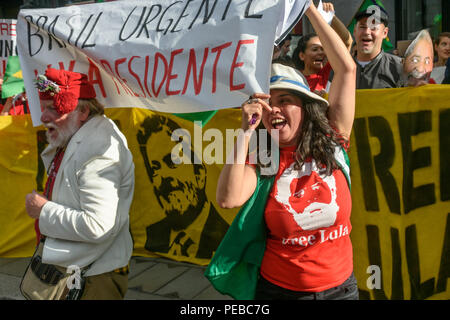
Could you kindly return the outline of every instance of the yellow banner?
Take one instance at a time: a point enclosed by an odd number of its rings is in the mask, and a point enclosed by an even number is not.
[[[41,136],[41,141],[45,141],[45,135],[41,135],[39,131],[43,132],[43,128],[34,128],[28,115],[18,116],[0,116],[0,198],[2,203],[0,211],[0,257],[24,257],[31,256],[34,251],[35,240],[33,220],[28,217],[25,208],[25,197],[32,189],[43,192],[43,166],[38,176],[38,145],[42,144],[38,140]]]
[[[449,299],[450,252],[450,90],[445,86],[435,85],[426,87],[379,90],[361,90],[357,92],[357,106],[350,151],[353,207],[351,236],[354,249],[354,267],[362,299]],[[228,152],[232,148],[234,129],[240,127],[240,109],[221,110],[203,127],[170,114],[157,113],[141,109],[106,109],[107,115],[116,122],[126,136],[134,157],[136,181],[134,199],[130,214],[135,256],[159,256],[206,266],[237,211],[220,209],[215,200],[215,194],[217,179]],[[33,128],[29,116],[0,117],[0,191],[3,203],[0,215],[0,257],[24,257],[33,254],[35,241],[33,222],[24,209],[25,195],[32,190],[43,191],[46,175],[38,155],[45,146],[44,127]],[[174,165],[170,155],[179,151],[181,161],[194,163]],[[173,142],[170,137],[175,133],[180,138]],[[181,158],[182,153],[190,156]]]
[[[130,214],[130,222],[134,243],[134,254],[142,256],[154,256],[155,254],[180,261],[185,261],[206,266],[239,209],[225,210],[218,207],[215,201],[216,184],[222,165],[225,160],[226,150],[222,150],[222,145],[226,146],[225,141],[219,141],[223,133],[216,128],[222,129],[226,139],[225,128],[239,126],[239,113],[235,110],[222,110],[202,128],[189,121],[170,114],[157,113],[142,109],[107,109],[106,114],[115,121],[127,137],[129,148],[133,154],[135,166],[135,192]],[[18,257],[29,256],[33,253],[35,240],[33,222],[27,215],[24,205],[25,195],[33,189],[42,192],[45,186],[46,176],[42,162],[38,156],[46,146],[45,130],[42,126],[33,128],[29,116],[0,117],[0,149],[9,151],[0,153],[0,177],[3,182],[0,187],[4,202],[0,216],[0,257]],[[182,137],[192,141],[185,153],[200,154],[189,164],[171,165],[171,150],[182,143],[171,140],[171,134],[177,130],[182,130]],[[230,139],[228,146],[232,148],[234,140]]]
[[[450,299],[448,280],[450,273],[450,92],[449,86],[429,85],[418,88],[363,90],[357,92],[356,116],[352,133],[350,153],[352,184],[352,231],[351,235],[354,251],[355,274],[359,283],[361,298],[382,299]]]

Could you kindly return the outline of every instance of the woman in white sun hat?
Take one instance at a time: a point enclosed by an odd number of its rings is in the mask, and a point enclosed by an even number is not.
[[[246,157],[249,147],[250,135],[261,123],[273,138],[278,129],[279,147],[279,169],[273,172],[274,181],[264,207],[264,217],[267,234],[255,292],[255,299],[358,299],[358,292],[353,272],[352,246],[349,235],[351,230],[350,218],[351,202],[348,161],[346,155],[354,118],[355,100],[355,64],[347,48],[333,29],[326,23],[312,3],[306,13],[322,43],[335,74],[329,93],[328,101],[311,92],[305,78],[296,69],[280,64],[273,64],[270,85],[270,94],[256,93],[242,105],[242,128],[247,133],[236,143],[233,162],[224,165],[217,185],[217,201],[220,206],[226,208],[246,206],[255,193],[262,178],[262,164],[251,165]]]

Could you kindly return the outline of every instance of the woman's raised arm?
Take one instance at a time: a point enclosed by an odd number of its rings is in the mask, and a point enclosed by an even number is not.
[[[306,12],[307,16],[320,39],[323,47],[334,73],[334,77],[330,89],[328,99],[330,108],[328,114],[331,125],[346,139],[350,139],[351,132],[354,119],[355,109],[356,73],[356,65],[347,48],[339,36],[326,22],[322,17],[312,1],[311,6]]]

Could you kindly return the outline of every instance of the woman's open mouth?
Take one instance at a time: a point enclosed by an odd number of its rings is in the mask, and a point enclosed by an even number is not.
[[[279,118],[278,118],[271,120],[271,124],[274,129],[278,129],[278,130],[284,127],[287,123],[287,121],[283,119]]]
[[[315,63],[323,63],[324,62],[324,58],[317,58],[319,59],[315,59],[314,62]]]

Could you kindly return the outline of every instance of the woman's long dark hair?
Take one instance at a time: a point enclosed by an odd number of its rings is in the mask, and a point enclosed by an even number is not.
[[[340,145],[339,140],[334,129],[330,125],[327,115],[328,106],[324,103],[318,102],[311,99],[304,99],[303,97],[302,102],[303,102],[304,116],[302,124],[301,135],[302,135],[296,151],[296,169],[300,168],[309,157],[315,160],[319,167],[324,166],[325,175],[331,175],[333,170],[335,170],[339,168],[334,156],[336,146]]]
[[[297,46],[292,55],[292,61],[294,62],[295,66],[298,70],[303,71],[305,67],[304,61],[300,59],[299,55],[301,51],[302,52],[304,53],[306,51],[307,45],[310,39],[318,36],[314,33],[310,33],[305,35],[300,38],[297,44]]]
[[[331,175],[333,171],[339,168],[334,156],[336,146],[340,145],[343,141],[337,135],[335,131],[331,126],[327,117],[327,112],[328,108],[326,104],[303,96],[298,95],[302,100],[302,107],[304,111],[304,116],[302,121],[301,134],[301,138],[296,150],[295,157],[296,164],[295,169],[300,169],[306,161],[312,158],[327,176]],[[270,153],[270,134],[266,145],[268,149],[267,152]],[[260,163],[258,158],[258,162],[257,167],[266,167]],[[262,125],[258,129],[265,129]],[[258,149],[261,143],[257,143]],[[296,94],[293,90],[292,93]]]

